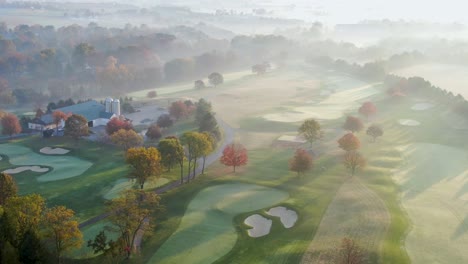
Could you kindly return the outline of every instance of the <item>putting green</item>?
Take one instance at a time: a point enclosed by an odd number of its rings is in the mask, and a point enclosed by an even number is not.
[[[52,170],[38,177],[37,180],[41,182],[46,182],[66,179],[78,176],[83,173],[93,165],[92,163],[72,156],[57,156],[41,155],[34,152],[30,148],[15,144],[7,143],[5,144],[0,144],[0,154],[5,155],[9,157],[9,161],[12,165],[21,166],[30,166],[34,165],[52,167]]]
[[[104,199],[111,200],[118,197],[123,191],[128,190],[135,186],[135,182],[129,179],[123,178],[116,181],[111,189],[103,195]],[[159,179],[145,183],[144,188],[146,190],[153,189],[161,186],[169,182],[169,180],[165,178],[159,178]]]
[[[402,203],[412,222],[412,228],[406,239],[406,248],[411,259],[412,263],[468,263],[468,154],[465,150],[447,146],[434,144],[418,143],[397,148],[403,153],[405,164],[395,173],[394,178],[401,186],[403,193]]]
[[[370,252],[374,252],[378,254],[381,241],[390,223],[390,216],[383,201],[372,191],[365,186],[361,182],[357,177],[353,177],[345,182],[341,187],[325,213],[315,236],[307,251],[304,255],[301,263],[332,263],[335,251],[340,242],[343,237],[350,237],[358,241],[363,248]],[[375,260],[370,263],[378,262]]]
[[[182,263],[186,264],[201,263],[205,264],[212,263],[226,254],[232,249],[236,242],[237,238],[236,231],[232,223],[233,217],[240,213],[252,211],[272,206],[288,198],[288,194],[284,192],[274,189],[257,185],[236,183],[237,184],[224,184],[206,188],[202,191],[190,202],[178,229],[159,249],[153,256],[148,263]]]
[[[308,118],[313,118],[325,120],[329,120],[341,118],[346,111],[359,107],[359,101],[378,93],[378,89],[373,88],[381,83],[376,83],[374,84],[362,85],[356,88],[356,87],[349,89],[340,91],[332,94],[327,98],[316,105],[296,107],[289,111],[283,111],[280,113],[276,113],[264,115],[263,118],[267,120],[279,122],[293,122],[291,123],[302,121]]]

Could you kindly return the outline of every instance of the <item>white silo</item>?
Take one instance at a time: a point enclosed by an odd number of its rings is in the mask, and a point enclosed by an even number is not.
[[[108,97],[108,98],[105,99],[105,112],[111,113],[113,112],[112,109],[113,99]]]
[[[114,99],[116,100],[113,100],[112,105],[112,113],[117,114],[115,115],[120,116],[120,101],[118,99]]]

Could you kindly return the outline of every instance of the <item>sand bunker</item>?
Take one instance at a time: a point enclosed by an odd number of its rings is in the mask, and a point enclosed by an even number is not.
[[[244,220],[245,224],[252,227],[253,228],[248,230],[248,233],[250,237],[261,237],[269,234],[272,224],[272,220],[263,217],[263,216],[256,214],[253,215],[248,217]]]
[[[60,148],[45,147],[41,149],[40,148],[40,153],[42,153],[48,155],[62,155],[66,154],[70,152],[71,151],[66,149]]]
[[[29,170],[33,172],[43,173],[49,171],[49,168],[45,168],[38,166],[21,166],[23,167],[18,167],[13,169],[9,169],[2,172],[9,174],[17,174],[25,171],[29,171]]]
[[[419,126],[421,123],[415,120],[407,119],[401,119],[399,121],[398,119],[398,123],[401,125],[406,126]]]
[[[277,207],[271,208],[268,212],[267,210],[267,214],[272,216],[279,217],[281,222],[285,228],[290,228],[294,226],[298,218],[297,214],[294,210],[290,210],[285,207],[279,206],[281,207]]]
[[[430,109],[434,107],[434,105],[430,103],[419,103],[417,104],[416,104],[412,107],[410,108],[413,110],[418,111],[422,111]]]

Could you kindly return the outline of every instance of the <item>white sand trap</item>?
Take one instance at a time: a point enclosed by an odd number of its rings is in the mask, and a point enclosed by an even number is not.
[[[277,139],[277,141],[289,142],[296,143],[300,143],[302,144],[307,142],[304,138],[297,136],[284,135]]]
[[[279,206],[281,207],[275,207],[266,212],[267,214],[272,216],[279,217],[281,222],[285,228],[290,228],[294,226],[298,218],[297,214],[294,210],[290,210],[285,207]]]
[[[417,104],[416,104],[412,107],[410,108],[413,110],[418,111],[422,111],[430,109],[434,107],[434,105],[430,103],[419,103]]]
[[[66,154],[70,152],[70,150],[65,149],[61,148],[57,148],[45,147],[41,149],[40,148],[40,153],[42,153],[48,155],[62,155]]]
[[[248,233],[250,237],[261,237],[269,234],[272,224],[272,220],[264,218],[263,216],[256,214],[255,214],[246,218],[244,222],[247,225],[252,227],[253,228],[248,230]]]
[[[421,123],[415,120],[407,119],[401,119],[399,121],[398,119],[398,123],[401,125],[406,126],[419,126]]]
[[[23,167],[18,167],[13,169],[9,169],[2,172],[9,174],[17,174],[26,171],[31,170],[29,171],[43,173],[49,171],[49,168],[45,168],[38,166],[21,166]]]

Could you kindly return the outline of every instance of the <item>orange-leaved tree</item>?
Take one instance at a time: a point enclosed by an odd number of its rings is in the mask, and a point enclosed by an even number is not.
[[[365,116],[367,120],[368,120],[370,116],[375,115],[377,112],[377,108],[372,102],[368,101],[366,102],[364,102],[360,108],[358,110],[361,115]]]
[[[21,132],[21,126],[19,121],[16,115],[10,113],[6,113],[1,120],[2,129],[2,133],[3,135],[7,135],[11,137],[12,135],[17,134]]]
[[[350,133],[349,133],[345,135],[338,140],[339,147],[348,152],[350,151],[354,151],[360,148],[360,141],[354,134]]]
[[[360,119],[356,117],[350,116],[348,116],[343,127],[346,130],[348,130],[352,132],[352,133],[359,132],[364,128],[364,125]]]
[[[107,123],[106,127],[106,131],[108,135],[111,135],[118,131],[122,129],[127,130],[133,130],[133,126],[131,122],[122,118],[118,117],[114,117]]]
[[[289,162],[289,169],[292,171],[297,172],[298,175],[302,175],[307,171],[308,171],[312,168],[313,164],[313,159],[311,155],[305,150],[303,149],[297,149],[294,156]]]
[[[236,172],[236,167],[244,165],[246,165],[248,161],[247,151],[246,149],[242,144],[238,143],[231,143],[224,148],[222,156],[220,160],[221,163],[227,166],[233,166],[233,171]]]

